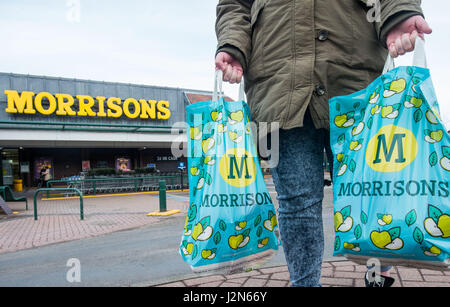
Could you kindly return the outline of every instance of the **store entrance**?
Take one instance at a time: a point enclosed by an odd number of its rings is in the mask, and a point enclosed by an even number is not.
[[[2,185],[13,185],[13,180],[20,178],[19,159],[19,149],[1,149],[2,171],[2,178],[3,180]]]

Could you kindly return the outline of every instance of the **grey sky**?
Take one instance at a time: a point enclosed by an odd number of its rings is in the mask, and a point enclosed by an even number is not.
[[[3,42],[0,51],[0,71],[19,73],[156,85],[204,90],[212,90],[214,70],[214,56],[216,44],[214,29],[216,0],[131,0],[127,1],[111,0],[0,0],[0,36]],[[450,27],[450,20],[447,15],[450,10],[450,0],[423,0],[424,12],[434,32],[427,40],[428,61],[439,101],[444,122],[450,130],[450,96],[447,92],[449,85],[450,60],[448,56],[450,47],[450,36],[447,31]],[[237,98],[238,86],[224,85],[225,92],[232,97]],[[74,15],[72,10],[76,7],[76,3],[80,3],[80,22],[70,20]],[[406,66],[410,58],[406,57],[397,63]]]

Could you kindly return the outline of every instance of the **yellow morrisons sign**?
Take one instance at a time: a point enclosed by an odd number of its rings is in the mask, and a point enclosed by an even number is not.
[[[37,94],[27,91],[19,93],[13,90],[4,90],[7,97],[7,108],[4,110],[8,113],[31,114],[39,113],[45,115],[50,115],[54,114],[62,116],[80,116],[103,117],[118,118],[124,116],[133,119],[137,118],[146,119],[155,119],[166,120],[170,118],[171,114],[169,108],[170,102],[162,100],[160,101],[129,98],[122,101],[122,98],[112,97],[108,98],[100,96],[94,98],[87,95],[76,95],[77,105],[74,97],[68,94],[53,94],[46,92],[41,92]]]

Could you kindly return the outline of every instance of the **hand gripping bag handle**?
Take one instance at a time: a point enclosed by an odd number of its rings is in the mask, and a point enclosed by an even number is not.
[[[427,64],[425,48],[425,41],[421,38],[419,36],[416,40],[414,52],[413,62],[413,66],[427,68]],[[391,70],[395,68],[395,64],[394,60],[390,54],[389,53],[383,70],[383,74],[384,74]]]
[[[215,73],[214,88],[213,97],[213,101],[219,101],[217,100],[223,97],[223,74],[222,70],[216,70]],[[245,101],[244,83],[244,79],[242,78],[239,89],[239,94],[238,101]]]

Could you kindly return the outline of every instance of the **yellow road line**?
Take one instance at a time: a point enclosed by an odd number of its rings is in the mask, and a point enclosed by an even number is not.
[[[152,194],[157,194],[160,192],[158,191],[149,191],[145,192],[139,192],[125,193],[113,194],[109,194],[91,195],[83,196],[83,198],[89,198],[106,197],[125,196],[135,195]],[[79,199],[79,196],[69,196],[71,197],[65,197],[47,198],[43,198],[40,200],[56,200],[75,199]],[[171,190],[165,192],[169,193],[178,192],[184,192],[188,190]]]
[[[147,216],[167,216],[175,214],[180,212],[180,210],[178,209],[174,209],[176,210],[172,210],[163,212],[158,211],[152,212],[147,214]]]

